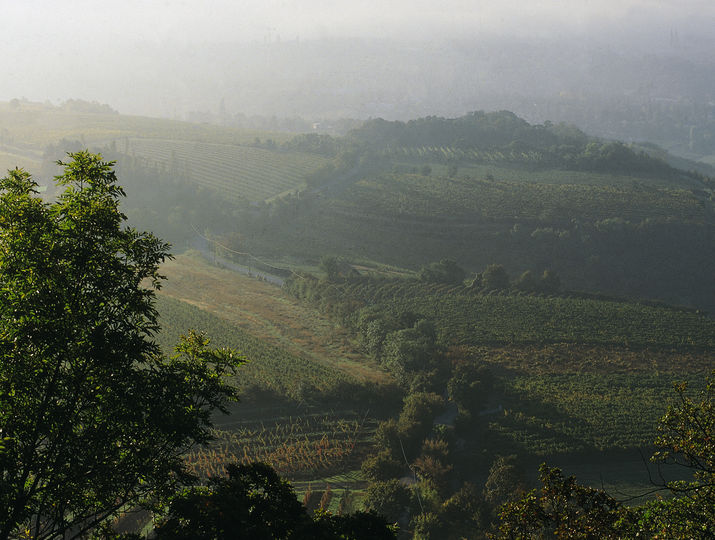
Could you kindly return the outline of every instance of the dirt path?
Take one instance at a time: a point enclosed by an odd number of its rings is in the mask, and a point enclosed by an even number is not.
[[[225,269],[214,267],[198,254],[183,254],[163,265],[161,270],[168,278],[159,293],[187,302],[227,320],[244,329],[254,336],[298,354],[307,356],[321,363],[339,368],[361,379],[383,382],[390,378],[377,365],[362,354],[349,339],[346,331],[337,327],[328,319],[316,310],[298,303],[274,285]]]

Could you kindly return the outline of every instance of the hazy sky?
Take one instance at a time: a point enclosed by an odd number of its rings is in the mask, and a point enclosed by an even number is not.
[[[27,44],[38,43],[48,46],[52,43],[63,47],[88,39],[104,42],[131,40],[147,40],[162,41],[179,39],[194,42],[238,40],[261,40],[269,37],[287,39],[350,35],[388,35],[396,33],[402,36],[424,37],[426,33],[472,33],[476,31],[529,33],[541,28],[551,31],[557,28],[579,31],[607,22],[628,21],[628,25],[652,24],[656,21],[675,24],[689,23],[695,26],[710,22],[715,15],[715,3],[711,0],[440,0],[289,0],[123,0],[112,2],[101,0],[1,0],[2,16],[0,23],[3,40]]]
[[[151,65],[158,58],[145,51],[162,51],[163,58],[170,58],[176,44],[198,50],[217,44],[252,42],[256,43],[346,37],[395,39],[426,43],[440,39],[485,39],[496,36],[543,40],[560,39],[648,50],[656,44],[666,42],[674,31],[687,43],[709,55],[715,32],[715,0],[215,0],[0,0],[0,38],[3,52],[0,58],[0,101],[18,97],[56,102],[74,97],[107,102],[129,112],[121,93],[138,88],[153,88],[180,101],[183,89],[175,84],[162,88],[164,76],[157,75],[165,66]],[[180,65],[181,58],[176,59],[177,70],[192,67]],[[191,107],[178,101],[170,107]],[[231,70],[230,63],[215,69]]]

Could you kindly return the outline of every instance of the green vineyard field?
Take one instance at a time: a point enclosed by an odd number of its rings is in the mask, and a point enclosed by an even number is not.
[[[257,339],[241,329],[213,315],[188,304],[165,296],[159,296],[157,301],[162,328],[158,343],[167,351],[188,328],[209,329],[213,346],[231,347],[242,353],[249,360],[240,369],[235,382],[240,390],[241,403],[234,407],[231,415],[216,417],[215,439],[209,447],[195,449],[186,456],[189,470],[203,478],[224,474],[224,467],[231,462],[249,463],[258,460],[269,463],[282,474],[292,479],[308,479],[336,474],[357,468],[371,446],[376,420],[366,412],[349,409],[316,413],[315,399],[327,398],[341,406],[367,407],[358,399],[352,404],[345,394],[360,395],[347,389],[357,385],[344,373],[295,355]]]
[[[696,392],[704,387],[706,373],[685,372],[675,375],[671,373],[605,374],[572,373],[563,375],[553,374],[546,376],[519,376],[503,380],[505,396],[504,414],[490,421],[489,426],[494,436],[505,439],[504,446],[511,446],[510,450],[545,457],[576,452],[624,450],[647,447],[654,441],[658,421],[674,398],[672,384],[676,379],[689,381],[689,391]]]
[[[636,347],[679,348],[712,350],[715,345],[715,322],[705,315],[663,306],[587,298],[497,292],[482,294],[463,286],[455,286],[428,284],[414,280],[365,280],[356,280],[343,288],[341,298],[352,298],[380,310],[397,315],[402,312],[411,311],[434,320],[444,341],[456,345],[465,345],[511,343],[560,343],[605,344]]]
[[[240,129],[214,125],[194,123],[165,119],[116,114],[98,113],[85,113],[65,110],[40,103],[25,102],[16,107],[0,101],[0,123],[4,129],[3,135],[6,144],[10,142],[19,146],[41,148],[49,144],[54,144],[62,139],[71,140],[79,140],[86,145],[102,145],[114,143],[119,151],[123,151],[126,140],[133,137],[179,140],[221,144],[250,144],[257,137],[270,138],[279,144],[291,138],[292,135],[248,129]]]
[[[690,190],[658,188],[633,183],[632,179],[610,177],[617,185],[606,185],[575,183],[576,172],[571,183],[539,183],[528,181],[491,181],[471,177],[439,178],[414,174],[392,174],[364,179],[352,186],[345,198],[357,209],[368,209],[373,214],[422,216],[431,217],[469,215],[474,219],[495,219],[546,220],[557,217],[562,220],[575,219],[586,222],[616,218],[621,218],[636,223],[646,219],[665,219],[676,216],[679,221],[703,222],[712,220],[711,214]],[[567,174],[559,171],[549,171],[555,175]],[[532,176],[522,171],[521,177]]]
[[[167,171],[179,173],[202,186],[216,190],[224,196],[238,200],[261,201],[288,191],[305,187],[305,177],[327,163],[326,158],[311,154],[277,151],[254,147],[161,139],[148,139],[130,138],[128,144],[128,153],[144,158],[149,164]]]

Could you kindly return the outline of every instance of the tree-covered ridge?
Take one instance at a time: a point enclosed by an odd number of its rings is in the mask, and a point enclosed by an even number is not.
[[[544,168],[559,168],[666,178],[690,177],[699,180],[699,175],[677,171],[660,159],[619,142],[603,141],[590,137],[574,126],[550,123],[532,125],[508,111],[490,112],[477,111],[458,118],[427,117],[406,122],[377,119],[368,121],[361,127],[350,132],[350,137],[373,150],[391,155],[398,155],[406,148],[422,149],[419,155],[423,160],[457,164],[470,161],[495,161],[519,163]]]
[[[561,124],[555,126],[550,123],[543,125],[532,125],[509,111],[492,112],[476,111],[458,118],[444,118],[432,116],[403,122],[379,119],[369,120],[360,128],[351,131],[350,135],[376,148],[389,147],[402,147],[442,146],[466,149],[470,148],[497,149],[505,147],[515,141],[519,141],[534,148],[545,149],[555,146],[564,145],[582,146],[589,142],[588,136],[575,127]]]

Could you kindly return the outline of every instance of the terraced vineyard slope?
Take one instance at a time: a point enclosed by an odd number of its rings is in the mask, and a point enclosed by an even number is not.
[[[148,165],[179,174],[201,186],[214,190],[223,196],[236,200],[260,201],[287,192],[305,188],[305,178],[327,162],[326,158],[313,154],[272,150],[255,147],[164,139],[132,138],[127,141],[125,152],[144,158]]]

